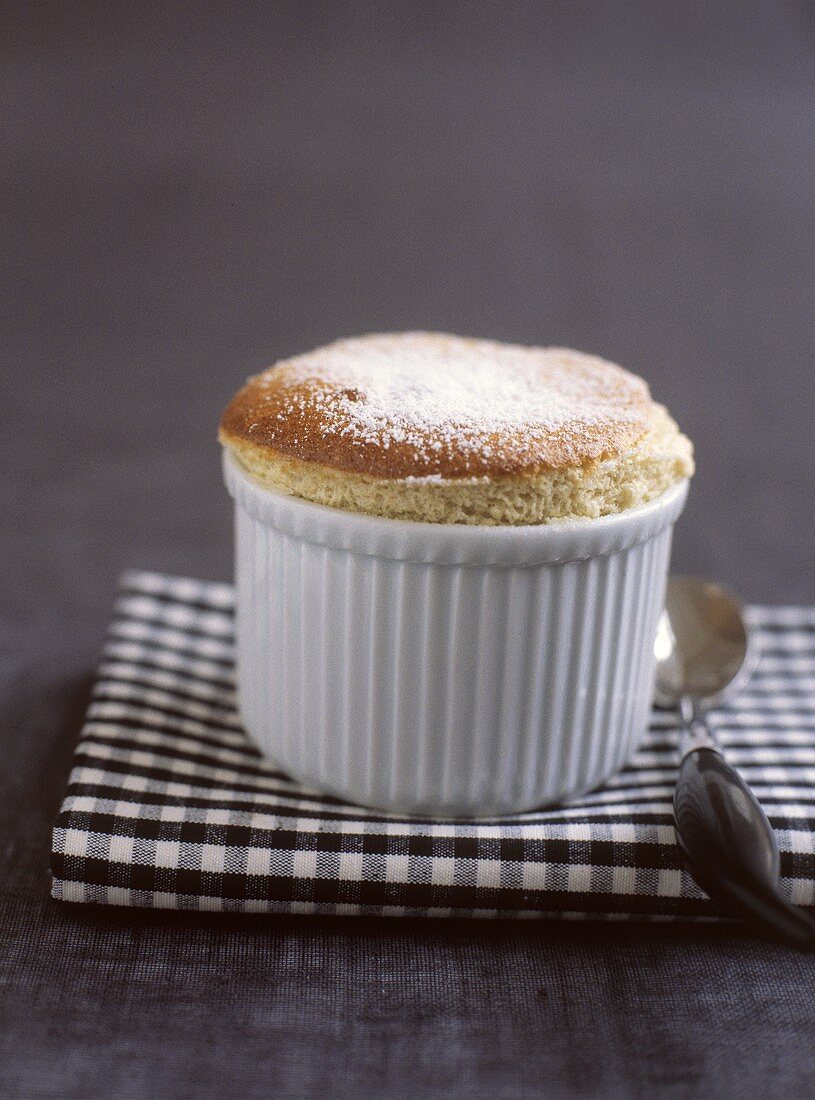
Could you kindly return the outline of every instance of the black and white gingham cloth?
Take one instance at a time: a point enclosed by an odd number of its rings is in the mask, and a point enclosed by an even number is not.
[[[296,785],[263,759],[245,736],[236,713],[233,660],[233,590],[227,585],[134,572],[124,577],[63,806],[53,833],[53,896],[64,901],[178,909],[351,914],[685,918],[715,916],[716,910],[681,869],[671,821],[671,797],[676,768],[676,729],[671,714],[655,712],[648,740],[628,768],[599,791],[563,808],[468,822],[415,820],[357,808]],[[751,613],[762,654],[757,674],[737,699],[710,716],[730,760],[739,767],[765,808],[780,840],[783,891],[796,904],[815,905],[815,608],[752,608]]]

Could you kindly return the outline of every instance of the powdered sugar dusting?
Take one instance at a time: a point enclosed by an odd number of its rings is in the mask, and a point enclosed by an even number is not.
[[[252,423],[244,426],[247,435],[273,443],[275,421],[294,450],[313,448],[314,424],[318,424],[321,437],[362,453],[398,451],[402,465],[409,459],[412,467],[401,476],[441,477],[453,461],[456,475],[484,473],[498,459],[511,466],[553,461],[555,451],[566,462],[602,453],[611,439],[633,437],[643,431],[650,399],[644,382],[620,368],[596,358],[565,349],[524,347],[429,333],[405,333],[347,339],[277,365],[254,380]]]

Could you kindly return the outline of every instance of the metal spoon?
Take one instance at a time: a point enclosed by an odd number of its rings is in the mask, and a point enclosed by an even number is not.
[[[670,577],[667,588],[665,612],[661,618],[656,641],[656,703],[679,708],[681,722],[680,765],[674,800],[674,821],[679,846],[689,872],[700,887],[725,910],[799,946],[815,947],[815,920],[788,902],[779,892],[779,855],[774,833],[759,803],[737,771],[727,763],[705,722],[704,709],[746,680],[754,665],[755,651],[738,602],[715,584],[691,577]]]

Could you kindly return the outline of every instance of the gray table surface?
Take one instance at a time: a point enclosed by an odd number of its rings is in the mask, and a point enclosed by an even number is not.
[[[498,1097],[805,1096],[815,1086],[813,961],[728,927],[226,918],[64,908],[48,900],[47,849],[118,572],[131,565],[219,579],[230,575],[230,512],[213,439],[219,410],[243,378],[276,358],[352,332],[422,327],[587,348],[645,375],[697,444],[699,471],[675,545],[675,568],[718,576],[755,602],[812,602],[815,314],[815,18],[809,5],[415,4],[3,5],[0,17],[3,236],[0,583],[0,1094],[15,1097]]]

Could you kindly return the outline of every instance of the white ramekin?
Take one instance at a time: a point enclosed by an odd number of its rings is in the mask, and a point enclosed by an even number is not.
[[[311,503],[259,486],[227,451],[223,468],[236,511],[237,653],[239,706],[248,734],[286,773],[309,785],[351,801],[392,810],[451,815],[492,815],[552,804],[596,786],[626,763],[646,730],[652,694],[654,637],[663,600],[673,526],[687,498],[686,480],[647,505],[605,518],[526,527],[436,525],[368,517]]]

